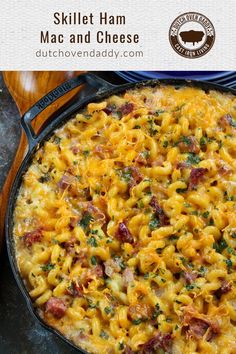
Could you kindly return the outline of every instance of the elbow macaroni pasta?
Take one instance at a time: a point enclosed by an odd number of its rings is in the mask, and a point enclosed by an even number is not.
[[[187,87],[158,86],[130,90],[119,96],[113,96],[99,103],[91,103],[55,133],[36,153],[31,165],[24,176],[14,210],[14,235],[19,269],[42,319],[76,344],[90,353],[154,353],[163,352],[177,354],[236,354],[236,240],[235,196],[236,186],[236,99],[233,95]]]

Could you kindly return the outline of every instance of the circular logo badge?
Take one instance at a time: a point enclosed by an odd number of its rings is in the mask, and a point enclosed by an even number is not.
[[[176,18],[173,22],[170,27],[169,34],[169,40],[171,45],[176,52],[180,55],[186,58],[193,59],[201,57],[209,52],[213,45],[215,40],[215,30],[213,25],[211,21],[205,16],[199,13],[193,12],[189,12],[181,15]]]

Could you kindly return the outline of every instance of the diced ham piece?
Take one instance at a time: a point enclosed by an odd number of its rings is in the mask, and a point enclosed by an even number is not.
[[[130,102],[131,103],[126,102],[128,103],[125,103],[119,107],[116,107],[116,105],[107,105],[107,107],[102,110],[108,115],[111,115],[113,113],[120,113],[122,117],[126,115],[127,115],[132,112],[134,108],[134,104]]]
[[[76,146],[72,146],[71,149],[71,150],[75,156],[77,154],[80,152],[80,147]]]
[[[106,151],[105,151],[103,146],[101,145],[96,145],[96,147],[94,149],[94,153],[102,159],[105,159],[106,155],[105,154]]]
[[[203,178],[208,171],[208,169],[206,168],[193,168],[190,173],[189,182],[189,187],[188,185],[189,190],[191,190],[195,189],[198,184]]]
[[[45,312],[48,313],[50,313],[55,317],[59,319],[63,317],[67,308],[66,304],[65,303],[62,299],[55,297],[51,297],[46,303],[46,308]]]
[[[222,280],[221,282],[221,286],[215,293],[215,295],[219,298],[223,295],[229,292],[230,290],[231,292],[232,287],[232,283],[229,282],[225,280]]]
[[[120,113],[121,111],[122,116],[128,115],[128,114],[132,112],[134,108],[134,104],[130,102],[131,103],[126,103],[122,105],[119,109]]]
[[[63,243],[63,246],[69,254],[73,254],[75,252],[74,247],[76,242],[76,238],[74,237],[73,237],[68,241]]]
[[[82,329],[80,330],[79,330],[78,334],[76,336],[79,341],[85,340],[90,338],[89,337],[87,334],[86,335]]]
[[[83,267],[87,267],[88,265],[88,261],[87,252],[86,248],[85,250],[81,250],[79,253],[74,251],[76,250],[73,247],[72,252],[73,256],[73,260],[72,264],[78,263]]]
[[[105,262],[104,261],[105,273],[108,277],[110,277],[115,273],[119,273],[121,270],[121,268],[119,264],[118,259],[116,260],[117,259],[112,260],[114,259],[110,259]]]
[[[141,304],[131,305],[129,306],[128,311],[128,315],[132,320],[143,319],[149,319],[151,316],[153,311],[152,307],[148,304],[143,304],[139,303]]]
[[[60,179],[58,183],[58,187],[62,190],[64,190],[68,188],[73,182],[72,180],[72,176],[68,175],[64,174],[66,175],[63,175],[61,179]]]
[[[206,335],[206,339],[207,341],[211,341],[215,335],[219,333],[219,327],[217,323],[215,322],[208,322],[205,320],[196,318],[192,318],[189,324],[189,326],[187,332],[187,337],[190,338],[192,337],[196,339],[202,339],[204,335]]]
[[[103,267],[102,265],[98,265],[92,268],[94,269],[91,270],[91,274],[95,276],[96,278],[100,278],[103,277],[104,273]]]
[[[113,151],[113,147],[112,146],[102,145],[98,144],[100,145],[96,145],[96,147],[94,149],[94,153],[102,159],[105,159],[106,158],[106,154],[111,153]]]
[[[140,165],[146,166],[148,164],[147,157],[146,159],[142,153],[139,153],[135,159],[135,162]]]
[[[177,169],[183,170],[191,167],[191,165],[189,163],[185,162],[178,162],[176,166],[176,170]]]
[[[231,126],[233,119],[233,118],[230,114],[226,114],[222,116],[219,120],[219,125],[224,129],[225,129],[230,126]]]
[[[67,252],[67,253],[72,254],[75,252],[74,247],[75,243],[72,241],[68,241],[63,244],[63,245]]]
[[[122,222],[120,223],[119,223],[117,231],[115,235],[115,236],[120,242],[125,243],[134,243],[134,239],[125,223],[126,222]]]
[[[76,241],[77,241],[75,237],[70,237],[72,238],[68,241],[61,244],[69,255],[71,255],[73,258],[72,264],[78,263],[83,267],[87,266],[88,264],[87,250],[86,248],[82,249],[78,252],[76,247]]]
[[[83,212],[88,212],[92,217],[94,221],[98,222],[102,222],[104,223],[106,218],[105,215],[98,207],[94,206],[92,202],[90,201],[87,201],[83,202],[79,202],[77,206],[83,210]]]
[[[42,238],[42,228],[37,228],[39,229],[25,233],[22,238],[23,241],[26,246],[26,247],[30,248],[34,243],[41,242]]]
[[[187,332],[187,336],[189,337],[193,337],[196,339],[202,339],[202,338],[208,329],[209,328],[209,324],[203,320],[201,319],[196,318],[192,318],[189,323],[189,327]]]
[[[191,284],[192,283],[197,279],[198,275],[197,273],[189,271],[184,271],[183,274],[185,280],[187,284]]]
[[[157,297],[163,297],[163,295],[164,295],[166,291],[165,287],[160,287],[155,283],[153,282],[151,286],[151,287],[154,291]]]
[[[133,166],[131,167],[130,168],[131,172],[131,176],[132,176],[131,180],[128,185],[129,185],[129,188],[131,188],[138,184],[142,181],[143,177],[138,168]]]
[[[125,269],[123,273],[123,282],[125,286],[126,286],[130,285],[128,284],[134,281],[134,274],[132,270],[128,267],[126,268]]]
[[[81,277],[81,283],[86,287],[88,286],[91,281],[95,279],[102,278],[104,274],[103,266],[101,265],[96,265],[98,266],[94,266],[91,270],[90,268],[87,272],[85,272],[84,276]]]
[[[158,202],[156,197],[154,196],[152,196],[150,203],[151,207],[153,208],[155,213],[159,220],[161,226],[164,226],[169,225],[169,220],[168,216],[164,213],[164,211],[160,206]]]
[[[219,169],[218,168],[218,173],[222,176],[228,175],[232,173],[232,169],[227,165],[223,163],[221,163]]]
[[[113,105],[107,105],[107,107],[102,110],[108,115],[112,115],[111,114],[116,111],[116,107],[113,103]]]
[[[143,176],[140,172],[139,168],[137,167],[132,166],[130,167],[125,167],[123,170],[123,172],[128,174],[130,175],[130,179],[128,183],[128,186],[129,190],[141,182],[143,178]]]
[[[154,212],[161,213],[161,209],[162,210],[158,202],[156,197],[154,196],[152,196],[150,203],[151,207],[156,211]]]
[[[178,146],[181,152],[185,153],[189,152],[190,153],[199,153],[200,149],[198,142],[194,136],[187,136],[185,140],[181,140],[178,144]]]
[[[142,350],[141,353],[144,354],[153,354],[159,352],[157,351],[161,349],[166,353],[171,353],[172,343],[172,338],[171,334],[168,333],[166,334],[159,332],[156,335],[150,339],[142,346]]]
[[[207,315],[201,314],[196,311],[193,306],[189,305],[190,306],[186,306],[183,321],[184,326],[187,327],[186,330],[186,334],[187,338],[189,338],[202,339],[204,335],[206,339],[208,341],[209,341],[216,335],[220,332],[219,324],[218,324],[217,320],[208,318]]]
[[[72,282],[70,286],[66,290],[66,294],[70,295],[74,297],[83,297],[84,293],[83,295],[83,288],[81,284],[77,284],[76,282]]]
[[[156,157],[154,161],[152,161],[151,166],[154,167],[158,166],[162,166],[165,159],[164,158],[161,154],[160,156]]]
[[[95,206],[91,203],[88,208],[88,212],[91,213],[91,214],[93,218],[96,222],[102,222],[104,223],[106,219],[105,215],[99,208]]]
[[[224,294],[228,293],[232,288],[232,283],[229,282],[225,280],[223,280],[221,284],[221,288],[219,289],[221,289],[221,293]]]
[[[78,223],[79,219],[79,217],[75,216],[71,217],[70,216],[70,221],[69,226],[71,230],[75,228]]]

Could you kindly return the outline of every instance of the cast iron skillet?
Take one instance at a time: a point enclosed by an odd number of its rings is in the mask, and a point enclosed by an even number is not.
[[[12,186],[9,198],[5,221],[5,231],[8,254],[11,266],[17,283],[26,301],[31,314],[47,329],[51,332],[57,334],[61,339],[72,347],[78,350],[79,353],[88,354],[86,351],[76,346],[69,340],[64,337],[61,333],[45,323],[39,316],[35,308],[20,274],[17,264],[15,247],[13,233],[13,214],[18,191],[22,181],[22,177],[31,163],[34,154],[39,147],[52,136],[55,130],[65,124],[73,115],[90,102],[95,102],[112,95],[124,92],[127,89],[133,89],[145,86],[157,86],[163,84],[172,85],[176,87],[187,86],[200,88],[206,91],[215,90],[236,95],[236,90],[224,87],[220,85],[198,81],[190,81],[175,79],[167,79],[143,81],[136,83],[131,83],[118,86],[110,83],[92,74],[83,74],[64,83],[46,95],[29,110],[24,115],[21,120],[22,127],[27,137],[29,147],[28,152],[19,169]],[[80,85],[90,86],[88,87],[95,89],[95,93],[86,97],[81,97],[69,107],[54,116],[54,119],[48,123],[38,135],[34,133],[31,123],[35,118],[41,112],[52,103],[65,94]]]

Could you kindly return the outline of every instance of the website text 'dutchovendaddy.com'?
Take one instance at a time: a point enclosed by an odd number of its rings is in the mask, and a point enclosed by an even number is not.
[[[76,58],[74,57],[81,58],[114,58],[116,59],[124,57],[128,57],[133,58],[135,57],[140,58],[144,57],[144,55],[143,51],[139,50],[133,50],[126,51],[128,50],[121,51],[112,49],[96,50],[98,49],[84,50],[66,50],[58,49],[50,50],[52,49],[45,50],[39,49],[35,51],[35,56],[38,58]]]

